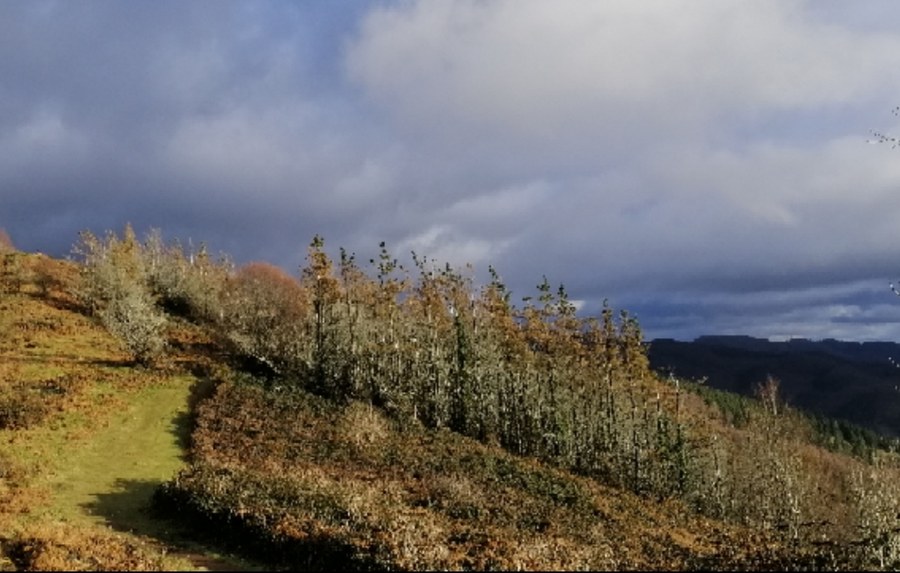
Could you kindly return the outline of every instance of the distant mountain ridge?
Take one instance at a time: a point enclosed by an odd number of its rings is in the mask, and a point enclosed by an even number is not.
[[[785,341],[770,341],[765,339],[741,335],[705,335],[697,338],[694,342],[702,344],[716,345],[765,352],[822,352],[856,361],[869,362],[889,361],[895,358],[900,360],[900,344],[892,342],[879,341],[871,342],[842,341],[830,338],[817,341],[804,338],[795,338]]]
[[[900,438],[900,371],[892,364],[891,359],[900,360],[900,344],[892,342],[852,342],[829,339],[818,341],[799,339],[778,342],[742,335],[713,335],[699,337],[690,343],[668,339],[656,339],[650,342],[649,356],[651,365],[657,371],[670,372],[679,377],[697,380],[705,379],[708,386],[752,396],[756,385],[770,375],[780,380],[782,395],[790,405],[815,413],[852,422],[889,436]]]

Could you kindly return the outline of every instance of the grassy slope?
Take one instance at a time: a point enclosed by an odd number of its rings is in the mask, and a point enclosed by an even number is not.
[[[13,391],[37,404],[34,418],[13,428],[0,429],[0,531],[7,532],[0,539],[12,548],[14,539],[26,540],[33,551],[31,566],[42,568],[87,568],[182,569],[236,567],[247,568],[245,564],[202,553],[192,544],[190,552],[171,546],[170,524],[152,518],[146,511],[155,486],[174,475],[183,463],[188,398],[195,378],[174,368],[170,374],[133,370],[116,341],[89,319],[70,309],[72,301],[63,291],[42,292],[35,285],[26,283],[17,290],[0,292],[0,397]],[[37,256],[16,254],[18,271],[41,265],[63,283],[71,279],[73,270],[68,265]],[[0,569],[11,564],[0,556]]]
[[[56,461],[58,468],[54,473],[45,474],[40,480],[55,493],[48,511],[53,517],[69,520],[88,519],[98,523],[109,523],[119,527],[152,530],[154,524],[147,521],[142,510],[156,485],[174,475],[183,463],[183,451],[179,440],[177,420],[186,414],[188,393],[192,380],[183,376],[171,376],[129,395],[122,408],[113,410],[112,415],[85,443],[69,448]]]

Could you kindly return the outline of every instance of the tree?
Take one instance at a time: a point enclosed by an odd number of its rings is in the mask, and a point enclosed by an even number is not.
[[[166,323],[165,315],[158,310],[155,299],[150,290],[140,244],[130,224],[125,227],[122,240],[114,232],[108,232],[102,241],[88,231],[83,231],[73,251],[83,259],[81,283],[76,292],[89,313],[97,316],[108,330],[122,340],[137,364],[150,366],[165,348],[164,330]]]
[[[763,404],[766,410],[774,416],[778,416],[780,400],[779,392],[780,382],[777,378],[769,375],[764,382],[757,384],[755,391],[756,395]]]
[[[296,280],[279,268],[268,263],[254,262],[241,267],[229,281],[225,291],[221,324],[226,338],[235,348],[237,352],[267,365],[277,372],[301,370],[310,360],[307,339],[304,329],[309,304],[306,292]]]

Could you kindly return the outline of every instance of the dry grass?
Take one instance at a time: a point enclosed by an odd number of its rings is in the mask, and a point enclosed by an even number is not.
[[[117,570],[140,571],[192,570],[191,562],[183,558],[167,555],[165,549],[141,539],[97,528],[85,530],[84,526],[61,523],[31,525],[21,532],[14,541],[9,542],[6,551],[11,561],[21,570],[46,571],[106,571]]]

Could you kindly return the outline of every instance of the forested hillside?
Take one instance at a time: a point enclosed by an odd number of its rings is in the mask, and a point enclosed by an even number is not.
[[[691,342],[668,340],[655,340],[650,344],[649,357],[653,368],[692,380],[703,380],[711,387],[752,397],[756,383],[770,376],[779,380],[783,397],[792,405],[823,416],[847,421],[889,437],[900,437],[900,372],[892,361],[900,359],[900,345],[888,342],[853,343],[833,340],[813,341],[800,339],[782,342],[775,342],[744,336],[705,336]]]
[[[293,275],[264,262],[237,267],[226,257],[186,249],[154,232],[140,239],[127,227],[123,235],[82,233],[72,263],[6,250],[2,253],[3,369],[0,373],[0,443],[27,443],[67,422],[60,449],[74,439],[95,440],[103,432],[80,420],[102,420],[146,384],[190,387],[190,412],[172,427],[186,449],[182,466],[170,476],[127,490],[145,492],[160,525],[128,526],[132,517],[115,517],[115,496],[106,496],[107,526],[137,537],[104,537],[96,531],[80,536],[69,529],[22,517],[61,495],[65,484],[40,482],[41,457],[52,450],[35,447],[28,457],[15,447],[0,447],[3,540],[7,563],[18,568],[167,568],[163,554],[188,542],[244,554],[277,568],[436,569],[691,569],[892,568],[900,564],[900,537],[896,530],[900,496],[897,455],[876,446],[857,456],[818,446],[822,432],[782,400],[776,380],[759,378],[754,400],[703,390],[675,376],[657,376],[650,368],[639,324],[627,313],[607,308],[597,317],[579,317],[564,288],[544,279],[520,308],[494,268],[489,283],[476,286],[472,274],[413,254],[413,269],[402,268],[383,243],[366,265],[342,249],[333,260],[320,237],[312,239],[305,266]],[[49,374],[43,361],[58,361],[78,375]],[[41,327],[26,318],[47,313]],[[109,401],[88,399],[103,390]]]

